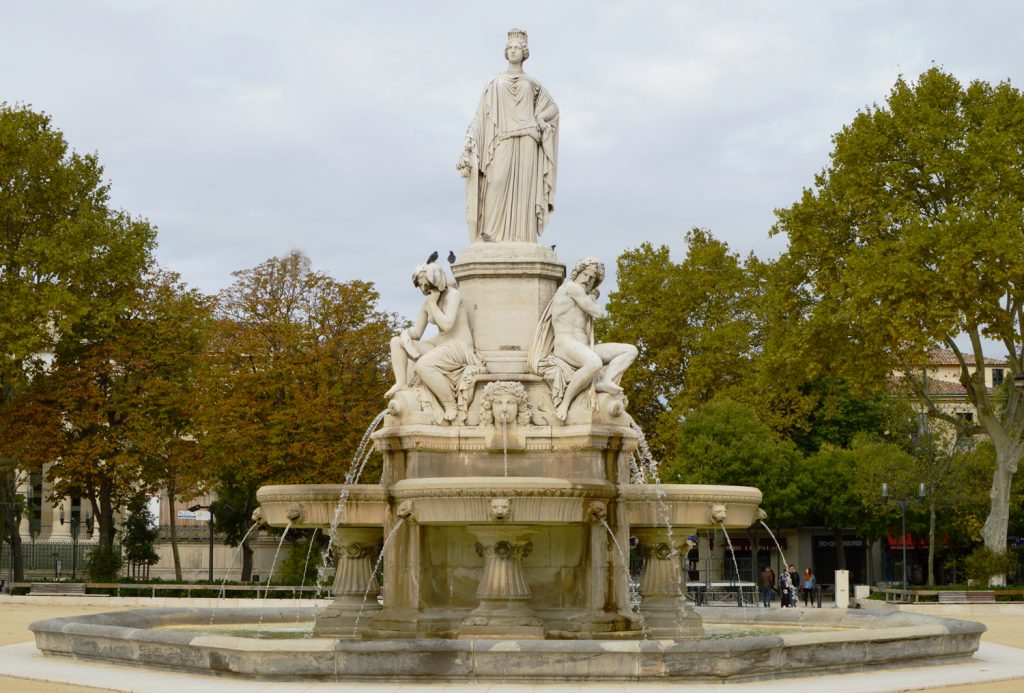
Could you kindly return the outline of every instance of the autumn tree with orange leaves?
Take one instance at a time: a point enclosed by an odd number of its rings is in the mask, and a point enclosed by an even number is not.
[[[215,524],[232,545],[243,544],[242,580],[250,577],[252,552],[245,537],[256,502],[256,490],[264,484],[341,482],[348,470],[352,456],[369,422],[385,405],[383,396],[389,385],[388,341],[401,327],[398,317],[378,310],[379,295],[371,283],[360,281],[340,282],[311,268],[310,260],[298,251],[282,258],[272,258],[254,268],[234,273],[236,281],[219,295],[216,323],[202,376],[204,391],[200,412],[203,432],[202,445],[216,483]],[[363,480],[379,474],[379,466],[369,465]]]

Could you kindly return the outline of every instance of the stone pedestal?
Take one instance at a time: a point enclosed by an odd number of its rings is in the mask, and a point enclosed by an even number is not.
[[[535,615],[529,604],[531,593],[521,561],[529,555],[533,547],[528,538],[538,531],[535,527],[470,527],[471,533],[478,539],[477,552],[485,561],[476,595],[480,603],[462,623],[460,637],[530,639],[544,639],[544,630],[542,623]]]
[[[31,541],[31,530],[30,517],[31,507],[28,501],[31,489],[27,474],[25,474],[23,482],[18,485],[17,492],[26,501],[21,514],[19,526],[19,534],[23,541]]]
[[[643,618],[645,634],[653,638],[679,638],[698,637],[704,635],[700,617],[694,612],[692,604],[686,596],[686,582],[681,560],[688,548],[686,531],[681,528],[670,533],[667,528],[634,528],[633,533],[639,540],[640,551],[644,558],[643,573],[639,589],[641,597],[640,612]]]
[[[334,599],[317,620],[315,630],[317,636],[341,638],[359,638],[359,627],[367,625],[369,616],[381,609],[377,599],[380,587],[373,570],[382,544],[382,530],[377,528],[338,527],[335,532],[334,551],[337,569],[331,592]]]
[[[565,269],[550,246],[533,243],[491,243],[477,242],[464,249],[452,269],[458,282],[463,304],[467,310],[477,350],[486,361],[489,373],[525,373],[527,356],[541,315],[565,276]]]

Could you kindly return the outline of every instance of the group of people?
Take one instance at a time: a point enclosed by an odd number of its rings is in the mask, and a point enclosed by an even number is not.
[[[813,595],[816,579],[810,568],[805,569],[802,580],[794,564],[790,564],[787,569],[777,578],[774,570],[769,566],[765,567],[760,576],[761,600],[764,607],[769,607],[774,599],[775,594],[778,590],[781,607],[794,607],[798,605],[798,593],[803,596],[804,605],[808,606],[813,599]]]

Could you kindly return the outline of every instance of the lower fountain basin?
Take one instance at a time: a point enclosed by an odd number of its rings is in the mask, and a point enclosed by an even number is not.
[[[317,638],[294,640],[260,639],[159,629],[190,624],[275,623],[312,620],[313,608],[269,608],[263,609],[145,609],[39,621],[30,625],[42,653],[158,668],[284,680],[365,681],[531,681],[688,681],[723,682],[832,673],[897,666],[946,664],[968,658],[977,650],[984,624],[896,611],[823,609],[768,610],[716,607],[696,609],[705,622],[750,625],[803,625],[816,630],[723,639],[689,640],[461,640],[415,639],[360,641]]]

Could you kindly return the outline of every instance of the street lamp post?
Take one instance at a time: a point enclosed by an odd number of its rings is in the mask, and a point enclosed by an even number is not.
[[[209,556],[208,581],[212,584],[214,580],[213,573],[214,549],[214,513],[212,505],[205,505],[197,504],[187,508],[192,512],[206,509],[209,513]]]
[[[892,499],[895,503],[899,505],[901,512],[901,531],[902,565],[903,589],[905,593],[908,589],[907,574],[906,537],[906,525],[905,521],[907,505],[911,502],[923,502],[925,498],[925,483],[919,483],[919,494],[917,498],[896,499]],[[889,502],[888,483],[882,483],[882,498],[883,502]]]
[[[72,580],[75,580],[77,575],[78,538],[80,523],[79,517],[73,514],[70,521],[70,526],[73,546],[72,575]]]

